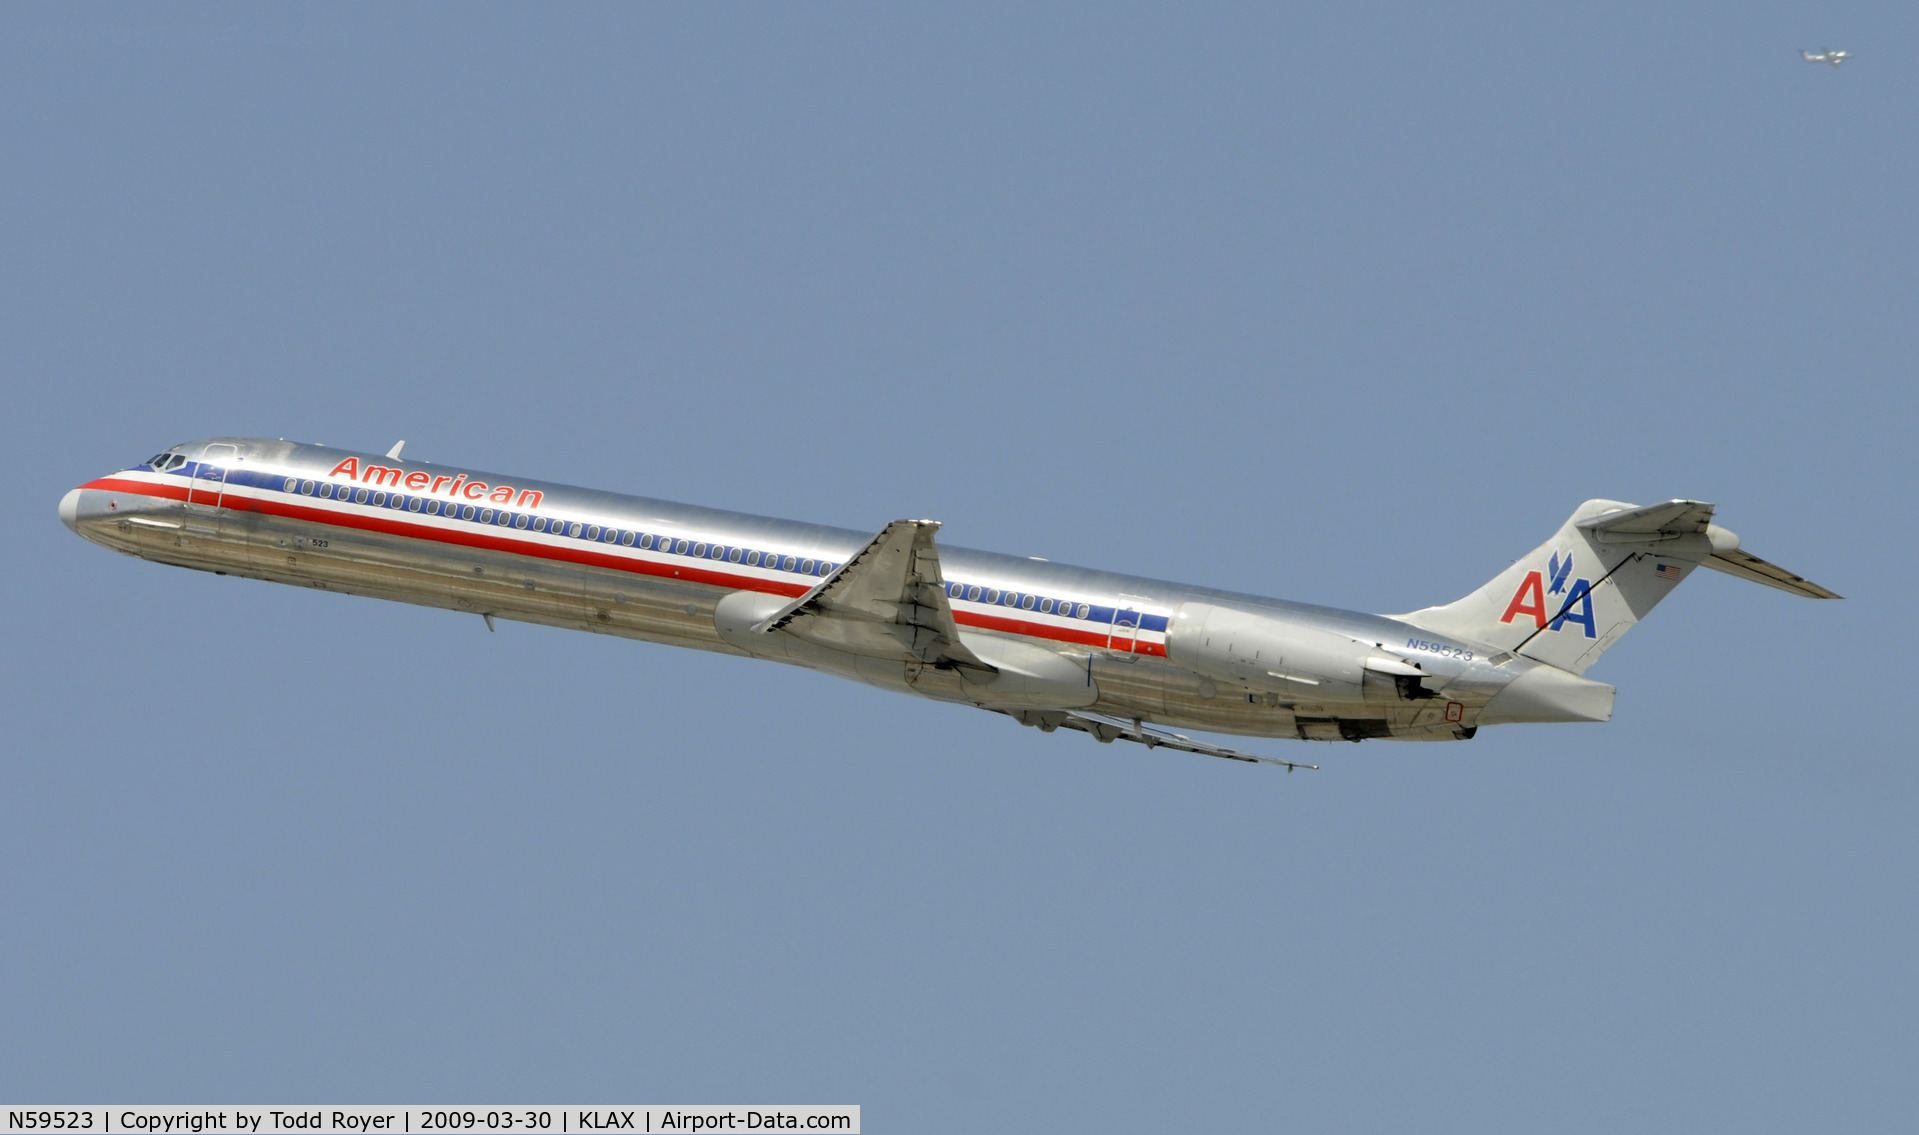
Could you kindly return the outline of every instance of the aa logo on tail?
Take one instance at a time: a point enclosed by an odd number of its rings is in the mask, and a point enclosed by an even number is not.
[[[1528,572],[1517,589],[1500,621],[1509,624],[1519,615],[1531,615],[1540,630],[1561,631],[1568,622],[1582,626],[1586,638],[1597,638],[1591,595],[1592,583],[1583,577],[1568,583],[1573,571],[1573,556],[1569,551],[1562,560],[1559,552],[1553,551],[1545,575],[1537,570]],[[1554,601],[1558,611],[1548,615],[1547,594],[1557,596],[1565,593],[1566,599]]]

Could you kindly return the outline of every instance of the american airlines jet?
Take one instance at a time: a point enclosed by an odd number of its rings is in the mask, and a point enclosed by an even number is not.
[[[1705,567],[1806,597],[1838,596],[1741,550],[1736,535],[1712,523],[1714,505],[1685,499],[1644,506],[1588,500],[1543,544],[1462,600],[1394,616],[1351,612],[937,544],[934,520],[896,520],[873,535],[402,459],[403,442],[383,456],[273,440],[222,437],[174,447],[135,466],[68,491],[58,507],[63,522],[86,539],[143,559],[214,572],[468,612],[486,618],[526,621],[790,663],[893,690],[1003,713],[1026,725],[1293,769],[1302,765],[1201,742],[1171,729],[1324,741],[1469,739],[1484,724],[1609,720],[1615,689],[1582,674],[1694,569]]]

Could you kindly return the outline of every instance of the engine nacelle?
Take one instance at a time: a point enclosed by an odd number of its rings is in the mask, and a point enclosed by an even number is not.
[[[1270,616],[1209,604],[1181,604],[1170,621],[1166,646],[1168,657],[1177,664],[1214,679],[1302,700],[1345,703],[1414,701],[1435,696],[1426,686],[1428,675],[1418,663],[1333,631],[1292,623]]]

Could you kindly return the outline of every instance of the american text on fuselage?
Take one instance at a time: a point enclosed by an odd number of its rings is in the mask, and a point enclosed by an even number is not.
[[[1027,724],[1172,744],[1149,726],[1322,740],[1470,738],[1479,725],[1519,721],[1596,721],[1610,716],[1613,689],[1579,674],[1692,568],[1736,553],[1737,538],[1707,522],[1712,506],[1683,501],[1641,509],[1611,501],[1590,501],[1541,549],[1462,601],[1398,617],[1350,612],[936,544],[934,521],[896,521],[874,535],[412,461],[251,437],[189,442],[67,493],[60,515],[86,539],[155,562],[353,594],[791,663],[922,696],[1004,712]]]

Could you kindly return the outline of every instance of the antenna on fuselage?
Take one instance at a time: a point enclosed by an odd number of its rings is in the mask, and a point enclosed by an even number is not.
[[[401,439],[384,455],[390,459],[400,459],[403,448],[406,443],[405,439]]]

